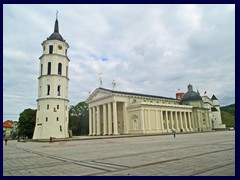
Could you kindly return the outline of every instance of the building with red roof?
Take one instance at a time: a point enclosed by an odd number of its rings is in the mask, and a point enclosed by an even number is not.
[[[9,137],[13,131],[13,127],[10,123],[6,122],[3,122],[3,136],[5,136]]]

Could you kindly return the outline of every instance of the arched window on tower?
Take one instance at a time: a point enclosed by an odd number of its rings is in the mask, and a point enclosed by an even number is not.
[[[50,95],[50,85],[48,83],[47,88],[47,95]]]
[[[58,74],[61,75],[62,73],[62,63],[58,63]]]
[[[58,96],[60,96],[60,92],[61,86],[59,85],[58,84],[57,91]]]
[[[46,74],[50,75],[51,73],[51,62],[48,62],[48,72],[47,70],[48,73]]]
[[[60,131],[62,131],[62,126],[60,124]]]

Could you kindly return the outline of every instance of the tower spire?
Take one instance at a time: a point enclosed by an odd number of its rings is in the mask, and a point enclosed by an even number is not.
[[[65,42],[65,41],[61,35],[60,35],[59,31],[58,16],[58,10],[56,13],[56,18],[55,22],[54,31],[49,37],[49,38],[46,39],[48,40],[59,40]]]
[[[57,10],[56,17],[55,25],[54,29],[54,33],[59,33],[58,19],[58,12]]]

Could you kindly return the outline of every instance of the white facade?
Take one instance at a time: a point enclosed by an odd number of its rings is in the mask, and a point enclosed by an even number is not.
[[[207,96],[202,96],[202,99],[204,103],[204,106],[209,109],[210,114],[210,118],[213,130],[214,129],[225,129],[226,127],[226,125],[222,123],[221,113],[219,103],[217,98],[213,95],[213,97],[211,99]]]
[[[194,107],[190,105],[182,105],[180,100],[176,99],[157,96],[146,95],[133,93],[114,91],[106,89],[98,88],[90,95],[86,102],[89,104],[89,135],[107,135],[130,134],[151,134],[172,133],[173,130],[179,132],[207,131],[211,130],[211,127],[209,113],[209,109],[202,107]]]
[[[33,139],[49,139],[50,137],[61,138],[69,138],[68,129],[68,101],[68,86],[69,82],[68,73],[68,64],[70,60],[67,56],[67,50],[69,47],[68,45],[58,32],[58,21],[56,18],[54,33],[46,40],[42,43],[43,49],[43,54],[40,58],[39,75],[39,84],[38,91],[37,108],[36,123],[34,132]]]

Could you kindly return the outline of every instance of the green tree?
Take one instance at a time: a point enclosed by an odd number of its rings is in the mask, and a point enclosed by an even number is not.
[[[32,138],[34,130],[36,118],[36,114],[37,110],[32,109],[28,108],[30,109],[25,109],[21,114],[20,112],[20,116],[19,118],[17,132],[18,136],[22,136],[30,138]]]
[[[79,102],[78,104],[74,106],[70,106],[69,113],[69,129],[72,130],[73,135],[87,135],[89,132],[89,124],[88,120],[89,116],[88,109],[88,105],[84,102]]]

